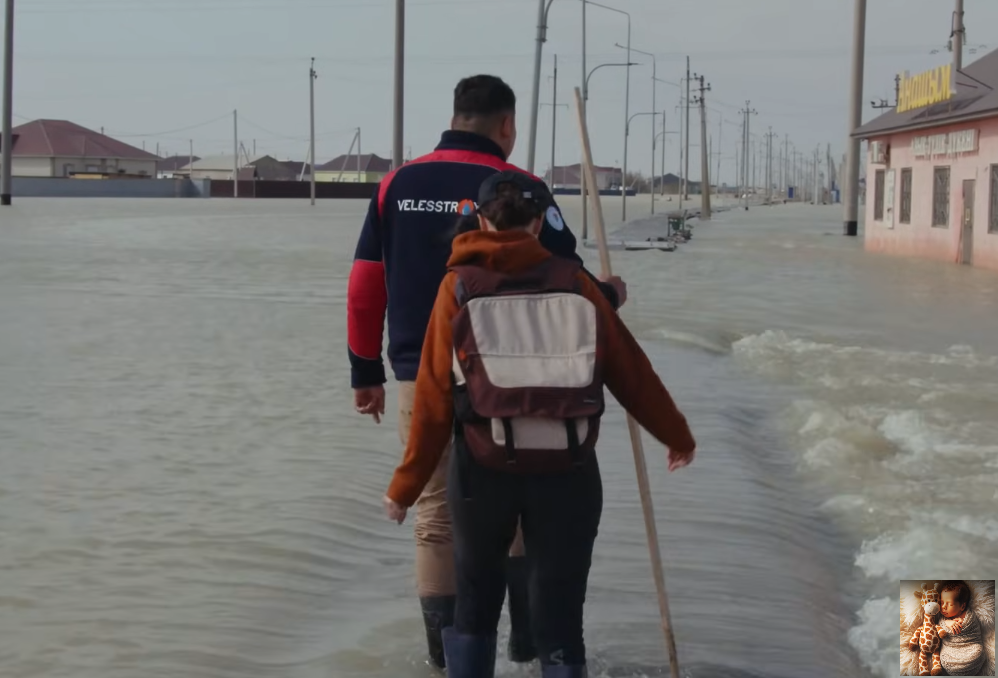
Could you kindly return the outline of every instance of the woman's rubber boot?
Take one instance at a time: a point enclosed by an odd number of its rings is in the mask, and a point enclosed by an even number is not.
[[[494,678],[496,655],[496,635],[484,636],[461,634],[456,631],[454,627],[448,627],[443,630],[443,643],[446,655],[447,673],[447,678]]]
[[[529,599],[528,590],[529,570],[526,556],[508,557],[507,570],[508,607],[510,619],[511,631],[506,654],[511,662],[524,663],[529,662],[537,658],[537,650],[533,639],[530,621]]]
[[[587,678],[588,674],[586,665],[542,665],[542,678]]]
[[[441,669],[445,668],[445,654],[442,636],[443,629],[453,625],[456,596],[435,596],[433,597],[421,597],[420,600],[426,633],[429,657],[434,665]]]

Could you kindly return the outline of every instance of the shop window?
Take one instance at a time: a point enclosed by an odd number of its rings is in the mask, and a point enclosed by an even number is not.
[[[935,167],[933,174],[933,190],[932,227],[948,227],[950,214],[950,167]]]
[[[998,165],[992,165],[990,175],[990,198],[989,221],[989,233],[998,233]]]
[[[884,203],[885,181],[885,170],[877,170],[875,176],[874,212],[874,221],[882,221],[884,216]]]
[[[899,221],[903,224],[911,224],[912,191],[912,183],[913,177],[911,168],[903,168],[901,171],[901,183],[900,212]]]

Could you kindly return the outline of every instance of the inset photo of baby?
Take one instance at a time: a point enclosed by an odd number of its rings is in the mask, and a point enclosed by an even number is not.
[[[900,676],[995,676],[995,580],[902,580],[900,584]]]

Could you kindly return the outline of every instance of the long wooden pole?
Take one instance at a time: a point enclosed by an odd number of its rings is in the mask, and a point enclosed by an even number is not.
[[[680,678],[676,644],[672,628],[663,568],[646,462],[643,448],[640,425],[628,414],[627,420],[636,468],[637,478],[659,607],[662,627],[669,656],[671,678]],[[606,237],[604,216],[598,191],[593,191],[590,195],[595,235],[597,240],[602,272],[604,276],[613,275]],[[575,99],[583,153],[583,168],[588,184],[595,187],[595,174],[589,137],[580,89],[575,87]]]

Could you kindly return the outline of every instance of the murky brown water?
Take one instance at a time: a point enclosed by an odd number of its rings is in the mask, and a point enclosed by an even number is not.
[[[352,413],[345,355],[345,283],[365,203],[196,200],[24,200],[0,214],[0,670],[4,678],[411,677],[433,675],[422,663],[421,622],[412,589],[410,529],[383,520],[379,502],[399,452],[392,413],[380,428]],[[784,206],[723,214],[677,253],[614,253],[615,266],[633,285],[625,315],[693,422],[702,450],[694,468],[668,476],[660,450],[647,443],[680,657],[688,665],[725,665],[769,676],[825,676],[896,675],[896,580],[935,571],[954,577],[985,578],[998,564],[998,446],[998,276],[963,268],[865,255],[858,240],[841,238],[839,208]],[[587,614],[587,631],[595,676],[663,675],[663,650],[623,414],[613,407],[601,447],[607,492]],[[502,662],[499,675],[533,675]],[[574,226],[579,212],[569,199],[564,206]],[[694,676],[718,675],[698,666]]]

